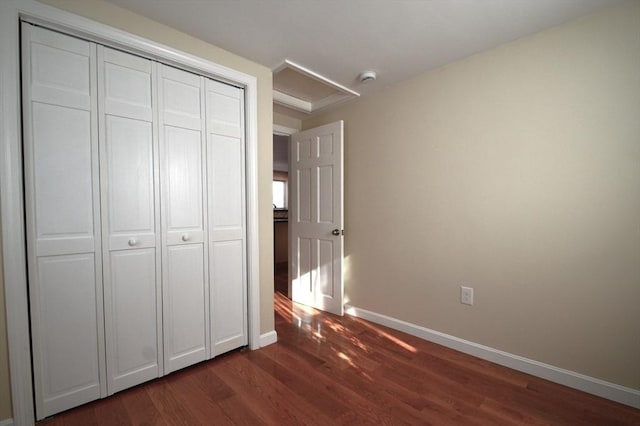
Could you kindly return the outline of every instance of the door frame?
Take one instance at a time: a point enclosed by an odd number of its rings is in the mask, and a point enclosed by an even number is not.
[[[23,20],[136,54],[238,86],[245,88],[247,229],[247,272],[249,347],[254,350],[260,347],[260,290],[259,275],[258,202],[257,78],[173,48],[32,0],[2,0],[0,4],[0,132],[0,210],[7,330],[13,417],[15,426],[33,424],[35,417],[32,388],[31,355],[28,308],[23,186],[20,73],[19,22]]]
[[[289,145],[291,142],[291,136],[296,133],[300,132],[302,130],[284,126],[285,125],[273,124],[273,135],[285,136],[289,138]],[[292,295],[292,283],[290,279],[288,281],[288,289],[287,291],[290,299]],[[291,248],[291,244],[288,237],[287,239],[287,246],[289,251]],[[288,168],[290,171],[291,165],[291,158],[289,158]],[[275,258],[275,242],[274,244],[274,260]],[[274,228],[274,242],[275,240],[275,226]],[[290,144],[287,149],[290,150]],[[274,263],[274,271],[275,269],[275,261]]]

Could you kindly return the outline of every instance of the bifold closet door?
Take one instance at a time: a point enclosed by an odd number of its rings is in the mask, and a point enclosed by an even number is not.
[[[160,251],[157,135],[154,130],[153,85],[155,62],[98,45],[98,79],[100,154],[100,179],[101,183],[104,285],[104,299],[108,393],[111,394],[162,375],[162,341],[160,275]]]
[[[204,78],[175,68],[158,64],[158,82],[162,217],[163,240],[162,245],[162,269],[164,352],[164,370],[166,374],[207,359],[209,354],[209,325],[208,321],[209,291],[207,280],[207,251],[205,227],[206,209],[203,171],[206,167],[204,151]]]
[[[244,93],[243,89],[206,79],[207,152],[209,219],[209,252],[211,343],[212,357],[220,354],[247,344],[246,239],[246,231],[244,123]]]
[[[100,221],[98,191],[98,151],[95,72],[96,68],[96,46],[91,43],[23,23],[22,37],[25,201],[27,224],[27,240],[36,414],[39,419],[106,395],[102,300]]]
[[[22,52],[25,196],[29,288],[36,412],[39,419],[125,389],[248,344],[247,313],[244,90],[127,53],[27,24],[22,25]]]

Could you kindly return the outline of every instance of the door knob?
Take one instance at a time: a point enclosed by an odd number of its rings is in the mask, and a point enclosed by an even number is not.
[[[341,231],[339,229],[335,229],[333,230],[332,231],[332,235],[337,236],[341,235]]]
[[[187,242],[190,238],[191,237],[187,234],[183,234],[181,238],[183,242]]]
[[[132,247],[136,245],[137,244],[137,240],[134,238],[132,238],[128,240],[128,245]]]

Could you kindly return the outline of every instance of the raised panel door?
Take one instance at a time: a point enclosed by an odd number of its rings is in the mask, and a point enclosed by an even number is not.
[[[206,80],[206,111],[208,172],[207,183],[209,214],[209,265],[211,336],[212,356],[217,355],[247,344],[247,331],[246,310],[247,302],[246,287],[246,230],[244,124],[244,93],[241,89],[210,80]]]
[[[108,359],[107,370],[109,375],[108,388],[110,394],[159,376],[157,337],[156,332],[157,308],[155,296],[157,290],[156,277],[156,258],[155,247],[126,250],[112,250],[109,254],[109,294],[105,308],[105,314],[110,320],[108,334]]]
[[[162,201],[163,315],[165,374],[206,359],[209,354],[209,290],[207,282],[208,266],[205,261],[207,254],[203,171],[206,166],[204,152],[204,118],[202,112],[204,108],[204,78],[196,75],[160,64],[158,83]]]
[[[95,82],[96,48],[94,44],[23,23],[22,32],[25,204],[27,223],[27,249],[36,415],[40,419],[106,395],[102,300],[101,257],[98,250],[101,245],[98,182],[97,102]]]
[[[108,394],[111,394],[162,375],[162,340],[160,272],[158,155],[157,138],[153,123],[154,96],[152,83],[155,66],[151,61],[98,45],[98,78],[100,117],[101,185],[104,279],[105,326]]]
[[[343,122],[336,122],[292,135],[291,142],[291,169],[290,192],[292,196],[289,215],[290,236],[289,271],[293,301],[331,312],[339,315],[343,315],[343,285],[342,272],[343,238],[342,234],[343,224],[343,164],[342,160],[343,142]]]

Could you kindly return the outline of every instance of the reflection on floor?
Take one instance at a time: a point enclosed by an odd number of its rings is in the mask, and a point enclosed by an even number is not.
[[[255,351],[236,351],[56,416],[42,423],[48,425],[231,425],[235,424],[254,425],[402,425],[489,425],[553,424],[568,425],[640,425],[640,411],[496,365],[354,317],[340,317],[295,304],[278,291],[274,293],[277,343]]]
[[[608,425],[640,425],[640,410],[619,404],[516,371],[350,316],[340,317],[293,303],[276,291],[275,298],[278,349],[272,349],[276,367],[271,373],[308,404],[315,409],[313,419],[322,424],[395,424],[476,425],[498,424],[519,425],[523,424]]]

